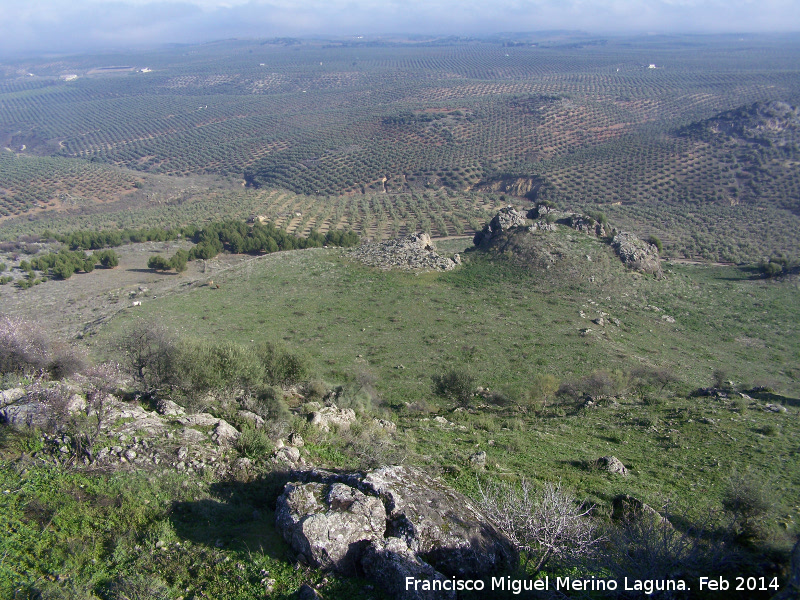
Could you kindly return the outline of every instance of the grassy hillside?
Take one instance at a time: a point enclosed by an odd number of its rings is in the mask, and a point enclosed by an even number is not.
[[[627,271],[606,245],[592,237],[563,229],[533,237],[532,245],[556,258],[548,268],[520,253],[463,252],[470,242],[462,238],[441,243],[440,252],[460,252],[465,264],[450,272],[416,274],[367,268],[337,249],[315,249],[267,255],[215,273],[213,288],[194,276],[167,296],[145,299],[135,310],[125,310],[86,341],[97,358],[108,354],[110,345],[132,322],[143,319],[162,323],[185,339],[237,343],[246,348],[267,340],[282,343],[308,360],[310,390],[344,386],[341,401],[357,408],[361,419],[349,432],[320,433],[297,418],[289,424],[303,433],[308,460],[323,467],[362,468],[401,460],[429,468],[466,493],[476,495],[477,480],[468,458],[479,449],[487,452],[487,479],[557,481],[594,505],[596,520],[608,522],[611,498],[628,493],[656,507],[666,507],[679,527],[706,520],[709,510],[719,512],[733,480],[770,497],[765,535],[740,568],[755,574],[778,573],[771,567],[800,525],[797,472],[798,340],[792,315],[798,312],[796,278],[770,282],[739,268],[666,263],[664,280]],[[318,582],[328,598],[381,597],[363,582],[332,577],[303,567],[293,568],[273,524],[273,505],[283,480],[268,458],[273,441],[235,448],[254,461],[251,476],[222,480],[170,470],[83,475],[80,470],[47,466],[47,440],[3,430],[3,514],[12,533],[7,551],[13,558],[0,580],[21,599],[43,591],[50,597],[119,598],[135,592],[158,598],[251,597],[271,588],[272,597],[289,598],[303,581]],[[434,393],[434,377],[454,370],[466,373],[484,390],[461,408]],[[749,400],[731,390],[727,398],[694,396],[691,392],[714,381],[749,393]],[[598,456],[616,455],[630,470],[627,478],[606,473],[593,465]],[[397,423],[396,434],[369,427],[372,415]],[[34,301],[47,285],[73,286],[72,279],[23,290]],[[542,375],[551,375],[555,383],[545,397],[541,393]],[[660,383],[640,379],[659,370],[668,373]],[[766,403],[782,404],[787,412],[765,411]],[[287,424],[270,426],[278,436]]]

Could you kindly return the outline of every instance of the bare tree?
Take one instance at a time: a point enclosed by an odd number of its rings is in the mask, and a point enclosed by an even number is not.
[[[484,490],[479,481],[480,505],[484,512],[525,556],[523,568],[533,561],[535,573],[539,573],[551,560],[564,561],[577,560],[587,557],[601,540],[595,533],[595,528],[589,516],[593,507],[576,501],[575,497],[563,490],[560,483],[546,483],[538,495],[532,488],[529,482],[523,478],[518,488],[507,484],[491,483]]]

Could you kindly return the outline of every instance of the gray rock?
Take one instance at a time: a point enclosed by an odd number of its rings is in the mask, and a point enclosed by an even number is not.
[[[451,270],[461,263],[460,257],[451,259],[438,255],[434,245],[429,235],[424,233],[415,233],[410,235],[384,242],[363,244],[351,252],[351,256],[368,265],[388,269],[422,270],[426,271],[435,270]]]
[[[518,556],[512,544],[495,529],[471,501],[442,482],[419,469],[402,465],[380,468],[367,473],[360,487],[382,498],[389,514],[388,534],[405,540],[410,549],[439,571],[449,576],[484,576],[517,564]]]
[[[22,388],[11,388],[0,392],[0,407],[21,400],[26,395],[26,391]]]
[[[486,464],[487,455],[485,451],[480,451],[473,454],[469,457],[469,461],[471,465],[475,468],[484,468]]]
[[[43,427],[47,424],[48,420],[47,414],[44,405],[37,401],[34,400],[30,401],[23,401],[18,404],[12,404],[4,406],[0,411],[0,423],[5,423],[14,427],[19,428],[25,427],[30,428],[36,427],[39,428]]]
[[[379,419],[375,418],[377,419],[373,419],[373,423],[378,427],[388,430],[396,430],[396,425],[394,422],[383,419]]]
[[[488,243],[492,238],[502,232],[518,227],[526,227],[526,221],[525,216],[514,208],[509,206],[500,210],[482,230],[475,235],[474,240],[475,245],[480,245]]]
[[[353,572],[363,546],[360,542],[382,539],[386,528],[386,512],[383,504],[379,498],[367,495],[356,489],[341,483],[290,483],[285,486],[283,494],[278,498],[276,514],[276,526],[295,552],[302,553],[311,565],[347,573]]]
[[[519,557],[513,546],[477,509],[470,500],[419,469],[405,466],[381,467],[366,473],[338,474],[314,470],[297,474],[309,483],[288,483],[278,503],[277,516],[278,529],[296,553],[303,554],[311,564],[347,571],[354,566],[352,560],[369,555],[370,573],[378,573],[380,556],[387,557],[386,573],[402,573],[400,562],[408,569],[426,569],[422,562],[447,576],[481,577],[516,567]]]
[[[625,265],[640,272],[655,274],[659,277],[663,275],[661,268],[658,251],[655,246],[640,239],[632,233],[622,232],[613,237],[612,245]]]
[[[654,509],[631,495],[618,495],[612,501],[612,519],[624,521],[634,521],[643,519],[658,524],[664,524],[670,522]]]
[[[318,591],[308,584],[304,583],[298,590],[297,595],[298,600],[317,600],[322,598]]]
[[[244,410],[240,410],[237,414],[240,418],[245,420],[252,424],[255,428],[261,428],[265,424],[265,420],[260,416],[253,412]]]
[[[411,589],[407,591],[405,583],[408,577],[418,581],[446,580],[444,576],[414,554],[403,541],[398,538],[389,537],[381,540],[372,540],[364,550],[360,562],[364,576],[377,583],[389,596],[398,600],[433,600],[446,599],[453,600],[457,597],[455,592],[438,590],[434,591],[428,591]]]
[[[191,415],[182,417],[177,419],[180,424],[186,426],[198,426],[203,427],[216,426],[221,420],[208,413],[198,413]]]
[[[615,474],[619,474],[625,476],[627,475],[627,469],[620,460],[613,456],[605,456],[597,459],[596,463],[597,467],[604,471]]]
[[[288,443],[296,448],[300,448],[304,446],[304,441],[300,434],[292,431],[288,437]]]
[[[356,421],[356,415],[354,410],[349,408],[341,409],[334,406],[322,408],[318,411],[313,412],[309,415],[308,419],[310,423],[322,431],[329,431],[332,425],[347,429],[350,425]]]
[[[183,446],[178,449],[177,453],[177,457],[179,461],[184,461],[188,458],[189,452],[188,448],[185,446]]]
[[[212,434],[211,439],[221,446],[231,444],[242,434],[234,427],[222,419],[219,419]]]
[[[178,404],[170,400],[161,398],[156,401],[156,411],[160,414],[166,416],[182,416],[185,414],[185,410]]]
[[[285,446],[280,448],[274,453],[273,458],[274,462],[288,464],[293,466],[294,465],[302,462],[300,452],[298,448],[290,446]]]
[[[764,411],[778,413],[787,412],[787,410],[784,406],[770,403],[766,403],[764,407]]]

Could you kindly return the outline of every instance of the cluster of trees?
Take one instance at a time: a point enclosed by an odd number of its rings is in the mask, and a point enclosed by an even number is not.
[[[96,252],[88,255],[82,251],[72,251],[63,249],[58,252],[52,252],[33,258],[30,262],[22,260],[20,264],[21,269],[28,272],[30,281],[34,270],[63,279],[67,279],[77,272],[82,271],[88,273],[94,270],[97,263],[107,268],[113,268],[119,265],[119,259],[116,253],[109,249]]]
[[[192,239],[197,245],[189,252],[189,259],[211,259],[224,249],[234,253],[250,253],[255,254],[263,252],[270,253],[279,251],[328,246],[350,247],[359,244],[359,236],[351,231],[330,231],[325,234],[314,231],[306,238],[287,233],[270,222],[265,224],[258,222],[251,226],[241,221],[229,220],[228,221],[216,222],[194,232]]]
[[[166,229],[157,227],[148,228],[113,230],[103,230],[99,231],[87,230],[74,231],[63,235],[56,235],[46,231],[41,236],[46,239],[55,239],[68,246],[72,250],[93,250],[112,247],[117,247],[127,243],[136,242],[154,241],[161,242],[179,239],[185,233],[183,228]]]
[[[758,266],[759,270],[765,278],[776,278],[790,273],[800,268],[800,261],[791,258],[782,254],[768,258],[762,258]]]
[[[149,258],[148,263],[148,268],[155,270],[162,271],[173,269],[177,272],[182,272],[186,270],[190,253],[180,248],[169,260],[160,255],[156,255]]]

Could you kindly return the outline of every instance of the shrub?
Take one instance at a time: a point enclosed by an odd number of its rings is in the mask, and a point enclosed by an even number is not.
[[[475,388],[475,379],[466,371],[454,369],[449,371],[442,375],[436,375],[432,376],[434,393],[439,396],[453,400],[464,406],[469,403],[474,394]]]
[[[158,255],[153,255],[155,256],[150,257],[147,264],[148,268],[155,270],[165,271],[171,268],[170,262],[162,256]]]
[[[723,495],[722,502],[723,508],[731,516],[731,528],[738,541],[745,543],[751,543],[764,537],[766,528],[765,524],[773,508],[767,487],[760,474],[749,470],[743,474],[735,473],[730,477]]]
[[[537,409],[541,411],[545,410],[549,399],[554,395],[559,388],[559,383],[557,378],[551,374],[541,373],[536,375],[530,387],[523,396],[524,405],[526,409]]]
[[[271,450],[272,445],[266,433],[263,431],[249,427],[244,427],[241,432],[235,443],[236,450],[242,455],[252,459],[257,459],[264,456]]]
[[[656,247],[659,254],[663,253],[663,245],[661,241],[658,237],[654,235],[650,235],[648,239],[648,243]]]
[[[186,271],[189,257],[189,253],[183,249],[179,249],[173,256],[169,261],[169,265],[177,272],[182,272]]]
[[[600,540],[595,533],[595,528],[589,516],[593,508],[583,503],[577,503],[574,496],[563,490],[560,483],[546,483],[537,495],[529,482],[523,478],[518,487],[499,483],[488,484],[485,488],[479,484],[479,502],[483,511],[524,555],[523,572],[527,572],[527,566],[531,561],[534,566],[534,576],[552,561],[566,563],[579,561],[590,555]]]
[[[0,373],[4,374],[13,373],[21,375],[46,374],[57,379],[71,375],[84,367],[85,361],[83,355],[77,350],[62,342],[54,342],[38,325],[16,318],[1,316],[0,321]]]
[[[177,358],[177,343],[174,335],[164,327],[155,323],[143,320],[138,320],[121,332],[115,344],[122,365],[134,379],[144,385],[146,391],[152,391],[169,382],[174,376],[175,363]]]
[[[169,600],[172,596],[166,583],[160,577],[150,574],[136,574],[128,576],[121,576],[112,582],[108,587],[107,597],[111,600]]]
[[[271,385],[295,385],[304,379],[308,370],[307,361],[302,357],[270,342],[265,342],[256,346],[254,353],[261,365],[263,381]]]
[[[193,340],[184,340],[179,343],[175,357],[172,381],[184,390],[196,393],[206,391],[228,389],[235,387],[251,388],[257,386],[261,381],[258,360],[245,346],[229,342],[212,342]]]
[[[730,566],[733,555],[726,542],[725,536],[718,533],[719,529],[711,516],[698,524],[693,524],[685,519],[679,519],[691,524],[681,531],[674,528],[668,519],[654,512],[639,511],[619,521],[605,531],[606,542],[596,556],[598,569],[611,574],[618,579],[625,577],[647,579],[687,578],[701,576],[705,573],[721,572],[726,565]]]
[[[273,387],[265,387],[257,392],[252,402],[252,410],[264,419],[273,421],[286,420],[290,419],[291,414],[284,400],[283,392]]]
[[[104,268],[116,268],[119,264],[119,258],[115,251],[111,250],[102,250],[104,251],[95,252],[94,256],[100,263]]]

